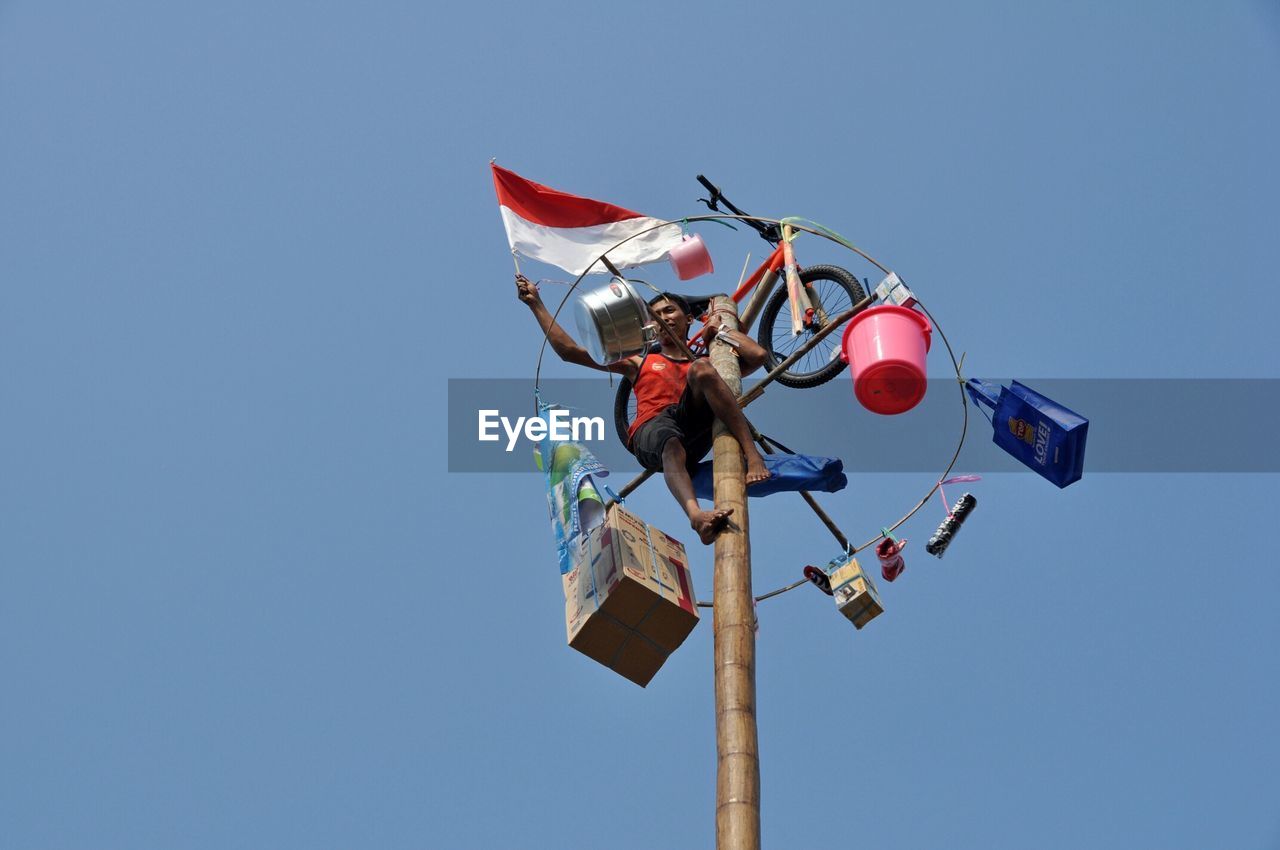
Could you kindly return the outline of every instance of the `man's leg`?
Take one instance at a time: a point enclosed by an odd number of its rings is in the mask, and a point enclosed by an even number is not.
[[[727,385],[708,360],[702,359],[691,364],[688,374],[688,385],[696,400],[706,403],[713,413],[728,429],[739,442],[746,461],[746,484],[750,485],[767,479],[771,476],[751,435],[750,426]]]
[[[670,491],[685,511],[692,527],[703,544],[710,544],[726,524],[733,509],[707,511],[702,509],[695,495],[689,471],[686,464],[687,456],[684,448],[679,439],[673,436],[664,443],[662,455],[664,477]]]

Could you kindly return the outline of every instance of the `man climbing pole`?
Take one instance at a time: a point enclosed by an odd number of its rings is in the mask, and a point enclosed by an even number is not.
[[[646,470],[662,471],[669,490],[681,506],[702,543],[709,545],[726,525],[733,510],[703,510],[694,493],[690,472],[711,449],[713,422],[718,418],[740,443],[746,462],[746,481],[749,486],[771,477],[752,439],[750,427],[728,386],[704,356],[690,361],[680,343],[659,326],[660,351],[632,357],[607,365],[598,364],[552,317],[534,284],[522,275],[516,275],[517,298],[529,306],[554,351],[564,361],[623,375],[631,381],[637,402],[637,414],[629,430],[627,447]],[[649,301],[652,311],[668,325],[679,340],[686,340],[693,318],[688,303],[680,295],[664,293]],[[760,367],[769,358],[762,346],[739,332],[720,329],[719,316],[710,316],[708,338],[719,332],[736,348],[743,376]]]

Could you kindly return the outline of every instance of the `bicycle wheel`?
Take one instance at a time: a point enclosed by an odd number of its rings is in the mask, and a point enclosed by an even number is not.
[[[624,447],[628,445],[628,430],[635,416],[636,404],[634,395],[632,391],[632,381],[628,378],[622,377],[619,383],[615,397],[614,408],[614,423],[617,436]]]
[[[778,365],[825,326],[825,320],[816,320],[798,336],[791,333],[791,310],[785,283],[781,282],[762,311],[758,341],[770,356],[773,366]],[[853,274],[842,268],[830,265],[815,265],[803,269],[800,274],[801,283],[811,287],[820,300],[826,317],[834,317],[846,311],[865,297],[863,287]],[[840,358],[841,337],[835,330],[776,379],[787,387],[802,388],[814,387],[829,381],[846,368],[847,364]]]

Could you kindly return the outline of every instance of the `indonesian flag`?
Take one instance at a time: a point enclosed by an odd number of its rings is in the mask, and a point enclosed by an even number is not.
[[[610,262],[620,269],[662,260],[682,239],[682,230],[678,224],[664,224],[663,220],[643,215],[614,205],[567,193],[530,181],[506,169],[491,164],[501,214],[512,251],[533,259],[557,266],[578,276],[591,265],[590,273],[608,273],[603,263],[592,263],[607,250]],[[626,238],[643,233],[612,250],[613,246]]]

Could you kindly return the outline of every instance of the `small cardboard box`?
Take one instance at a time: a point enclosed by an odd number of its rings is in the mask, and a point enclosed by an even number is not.
[[[830,582],[836,605],[842,614],[853,623],[858,630],[884,611],[877,589],[870,576],[863,571],[856,558],[851,558],[830,572]]]
[[[895,272],[889,272],[887,276],[878,284],[874,291],[874,296],[884,304],[888,304],[910,308],[914,306],[917,302],[913,294],[900,279]]]
[[[640,685],[646,685],[669,655],[681,644],[698,622],[697,606],[683,544],[615,505],[609,512],[603,526],[593,531],[578,552],[573,568],[563,579],[566,602],[566,626],[569,645]]]

